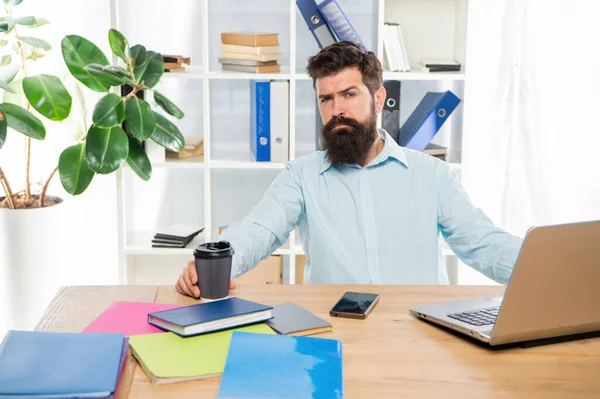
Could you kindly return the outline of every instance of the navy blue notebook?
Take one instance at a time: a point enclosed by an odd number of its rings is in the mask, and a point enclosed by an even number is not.
[[[343,399],[342,343],[338,340],[310,337],[260,334],[234,331],[232,337],[218,395],[219,399],[276,399]]]
[[[234,297],[215,301],[168,310],[148,313],[148,323],[164,330],[173,332],[183,337],[207,333],[265,321],[272,318],[272,307]]]
[[[0,348],[0,397],[41,398],[49,397],[72,398],[105,398],[113,394],[117,384],[125,337],[122,333],[99,334],[35,332],[31,331],[9,331]]]

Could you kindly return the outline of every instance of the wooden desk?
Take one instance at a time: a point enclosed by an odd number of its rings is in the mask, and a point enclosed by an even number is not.
[[[412,317],[407,310],[410,306],[439,301],[501,294],[504,287],[430,286],[388,286],[242,285],[234,292],[239,297],[267,304],[274,304],[291,301],[334,323],[335,332],[318,335],[343,340],[344,387],[346,399],[420,398],[562,398],[600,398],[600,338],[522,349],[510,349],[503,351],[490,351]],[[172,286],[106,286],[102,287],[67,287],[60,290],[36,328],[45,331],[79,332],[114,301],[153,301],[162,303],[193,304],[195,300],[179,295]],[[117,395],[124,397],[130,383],[128,398],[216,398],[221,378],[158,386],[153,386],[132,357]],[[382,299],[371,315],[364,321],[328,317],[328,311],[345,290],[380,293]]]

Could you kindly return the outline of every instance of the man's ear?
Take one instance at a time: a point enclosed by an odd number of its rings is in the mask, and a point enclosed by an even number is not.
[[[381,112],[385,102],[387,95],[386,91],[384,87],[381,87],[376,91],[375,96],[375,103],[376,113],[377,113]]]

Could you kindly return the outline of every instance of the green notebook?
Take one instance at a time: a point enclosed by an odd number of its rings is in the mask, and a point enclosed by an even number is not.
[[[132,349],[132,353],[139,362],[145,373],[154,384],[164,384],[220,376],[223,372],[233,331],[238,331],[267,334],[276,334],[268,325],[262,323],[201,335],[183,338],[171,332],[166,333],[146,335],[131,336],[129,342]]]

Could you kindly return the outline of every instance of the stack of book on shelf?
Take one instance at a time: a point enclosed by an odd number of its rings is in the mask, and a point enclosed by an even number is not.
[[[177,159],[187,159],[193,157],[199,156],[204,154],[203,147],[203,137],[193,136],[184,137],[185,142],[184,149],[178,152],[166,150],[166,158]]]
[[[384,23],[383,34],[384,60],[386,64],[386,68],[391,71],[410,72],[411,68],[407,54],[405,43],[401,28],[399,24],[391,23]]]
[[[184,248],[199,234],[205,229],[196,226],[180,225],[172,225],[156,233],[152,242],[152,248]]]
[[[282,55],[279,48],[278,33],[246,32],[225,32],[221,34],[221,42],[222,58],[218,58],[223,70],[253,73],[269,73],[280,72],[280,67],[277,61],[282,59]]]
[[[460,72],[461,68],[461,64],[455,60],[441,59],[424,59],[420,61],[420,70],[427,72]]]
[[[448,150],[446,147],[431,143],[429,143],[423,152],[439,159],[443,161],[447,161],[447,158]]]
[[[161,54],[163,59],[164,67],[164,72],[178,72],[185,71],[184,64],[189,66],[191,61],[190,57],[185,57],[181,55],[165,54]]]

